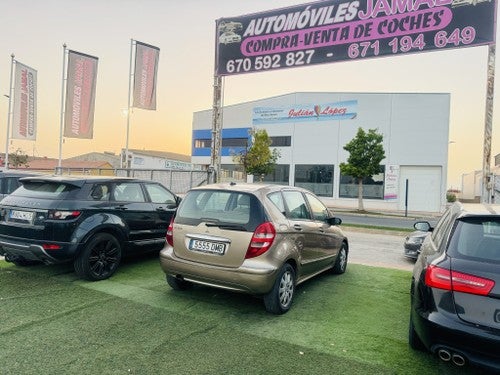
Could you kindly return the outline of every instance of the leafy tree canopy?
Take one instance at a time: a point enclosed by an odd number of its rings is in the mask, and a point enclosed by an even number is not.
[[[347,163],[340,163],[340,169],[342,174],[351,176],[355,178],[360,179],[367,177],[371,177],[380,172],[380,163],[385,157],[385,152],[382,144],[383,140],[383,136],[378,133],[376,129],[369,129],[367,133],[360,127],[355,137],[344,146],[344,150],[348,151],[350,155],[347,160]]]
[[[279,151],[275,149],[271,150],[270,145],[271,147],[272,142],[265,129],[251,129],[250,133],[252,140],[251,145],[241,153],[233,157],[233,160],[244,167],[245,173],[259,176],[261,180],[265,174],[272,173],[275,167],[277,161],[280,155]]]

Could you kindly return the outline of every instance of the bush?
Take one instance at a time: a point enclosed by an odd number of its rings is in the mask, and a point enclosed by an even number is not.
[[[448,203],[452,203],[456,201],[456,195],[454,193],[448,192],[446,196],[447,201]]]

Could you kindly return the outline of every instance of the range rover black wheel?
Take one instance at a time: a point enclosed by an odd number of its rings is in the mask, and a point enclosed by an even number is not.
[[[106,233],[99,233],[90,238],[87,245],[75,260],[74,263],[75,273],[81,278],[92,281],[107,279],[116,271],[121,259],[121,246],[118,240],[113,235]]]
[[[278,275],[271,291],[264,296],[264,303],[267,311],[274,314],[281,314],[285,313],[290,309],[295,291],[295,272],[292,266],[287,263],[283,267]]]

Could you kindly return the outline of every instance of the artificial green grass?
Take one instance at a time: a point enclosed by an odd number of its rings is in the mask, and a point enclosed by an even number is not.
[[[349,264],[346,274],[338,276],[324,274],[298,287],[293,307],[286,315],[276,316],[265,313],[261,299],[199,286],[184,292],[176,292],[168,288],[156,257],[127,261],[111,279],[94,283],[78,280],[69,266],[43,266],[18,268],[0,261],[0,373],[7,374],[287,374],[451,374],[457,371],[455,367],[440,362],[432,355],[409,350],[407,342],[410,272]],[[475,373],[470,368],[461,373]]]

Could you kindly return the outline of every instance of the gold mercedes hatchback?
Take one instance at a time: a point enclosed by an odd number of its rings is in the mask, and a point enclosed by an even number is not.
[[[297,285],[318,274],[328,270],[336,274],[342,274],[346,270],[348,255],[348,241],[339,227],[341,220],[333,216],[324,204],[310,191],[296,187],[273,185],[228,183],[210,185],[192,189],[186,194],[168,228],[166,244],[160,253],[160,263],[169,284],[174,290],[186,290],[194,283],[262,296],[267,311],[276,314],[283,314],[290,309]]]

